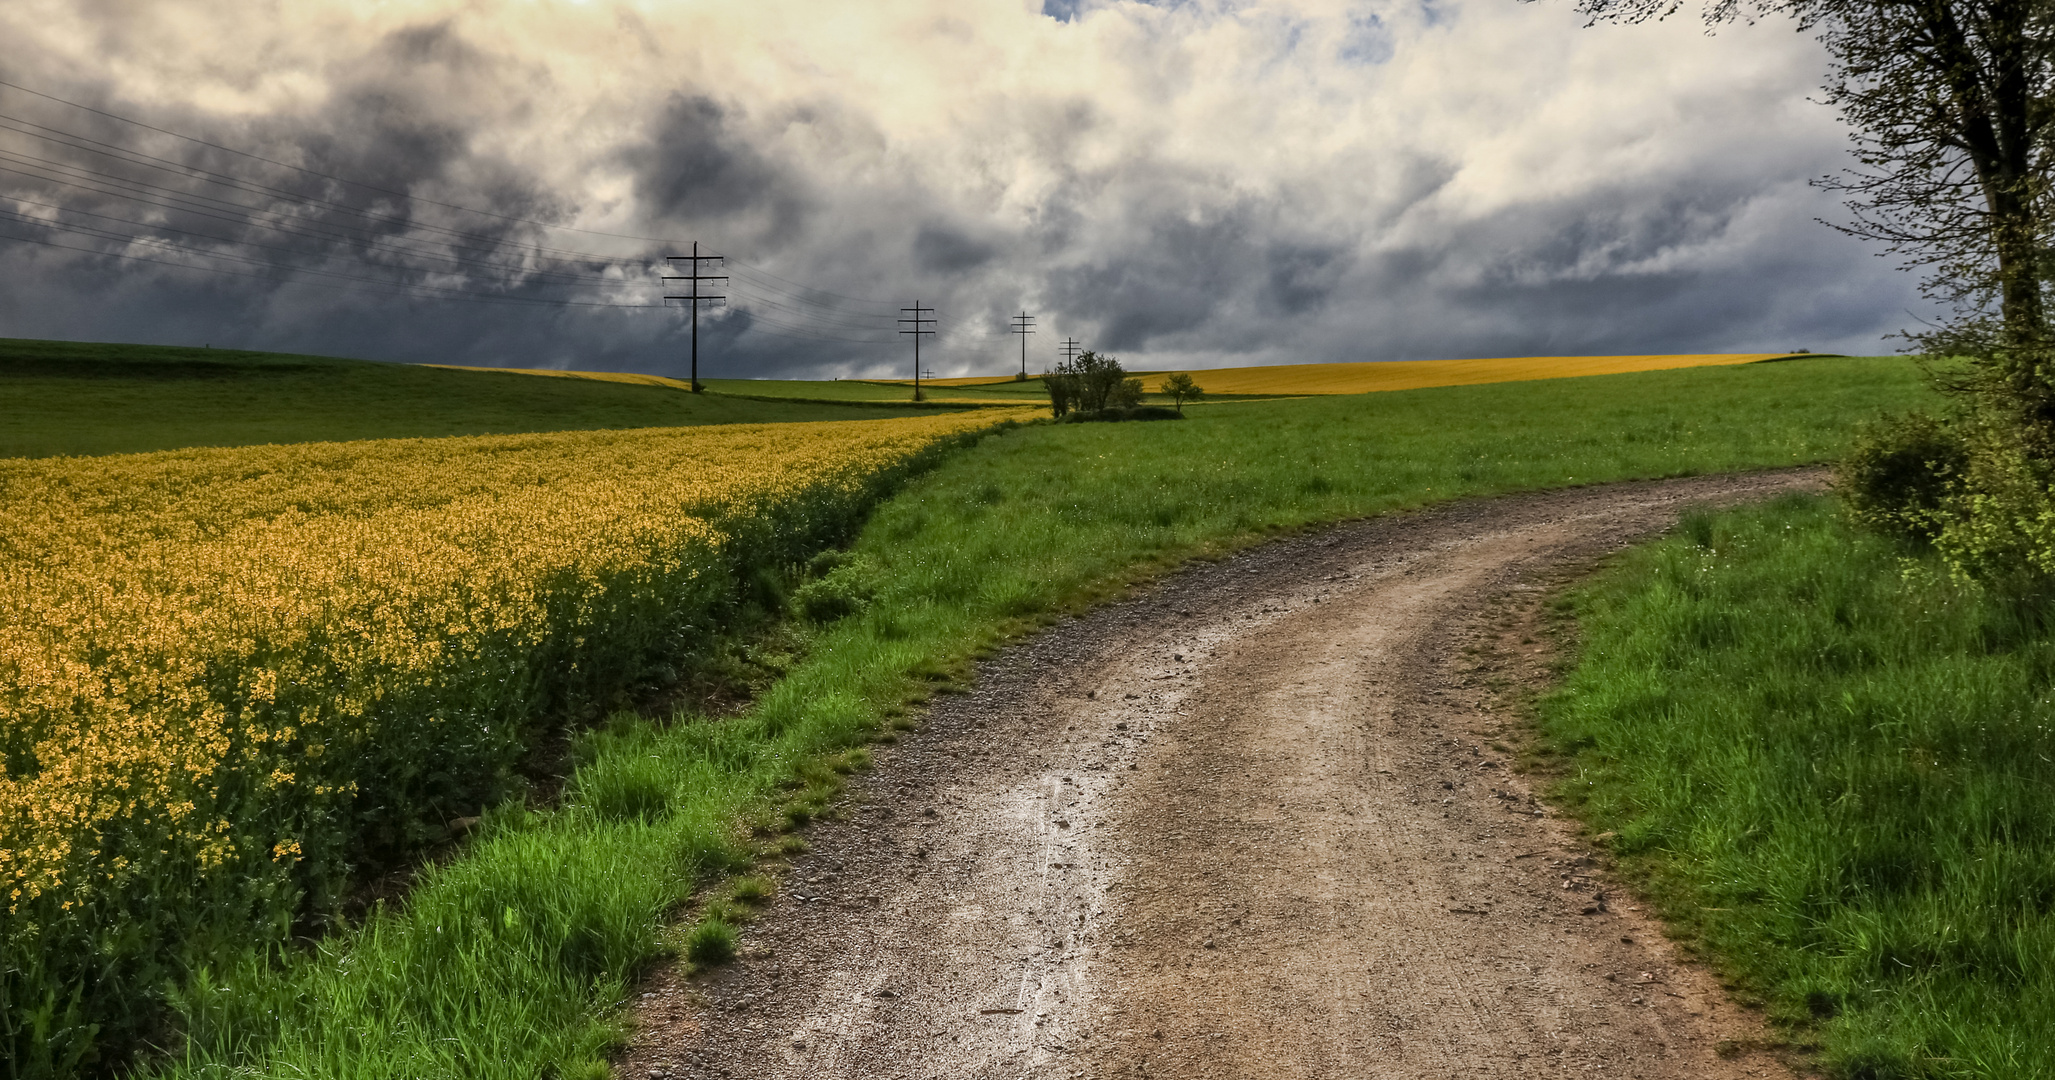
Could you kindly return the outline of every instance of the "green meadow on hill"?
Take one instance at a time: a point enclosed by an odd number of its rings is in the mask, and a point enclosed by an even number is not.
[[[914,413],[913,409],[852,408],[809,401],[766,401],[723,395],[694,395],[670,388],[580,379],[539,379],[511,373],[390,364],[327,357],[214,349],[0,339],[0,457],[127,453],[197,446],[233,446],[318,441],[873,418]]]

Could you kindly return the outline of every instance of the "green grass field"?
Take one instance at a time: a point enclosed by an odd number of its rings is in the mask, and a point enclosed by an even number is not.
[[[641,964],[696,940],[713,949],[748,904],[716,896],[696,936],[665,924],[679,904],[789,839],[775,834],[820,812],[870,742],[1000,642],[1148,575],[1293,529],[1463,497],[1601,481],[1799,464],[1835,457],[1861,420],[1928,401],[1923,381],[1909,360],[1819,359],[1790,363],[1242,404],[1195,410],[1183,423],[1018,426],[956,455],[882,505],[851,549],[798,592],[802,600],[837,600],[854,613],[827,623],[792,622],[777,640],[784,674],[736,719],[622,715],[583,741],[564,805],[548,811],[503,807],[462,857],[425,873],[408,899],[311,953],[247,959],[191,980],[181,999],[189,1045],[157,1071],[176,1076],[313,1075],[328,1077],[602,1077],[628,988]],[[737,824],[754,822],[773,839],[750,841]]]
[[[360,439],[870,418],[912,414],[914,410],[699,395],[653,386],[390,364],[323,357],[224,350],[0,339],[0,458],[140,452],[192,446],[228,446]]]
[[[826,401],[877,402],[907,402],[911,396],[911,384],[854,380],[831,380],[827,381],[748,379],[705,379],[701,381],[710,392],[744,397]],[[923,389],[930,400],[974,402],[982,404],[1047,404],[1047,394],[1037,377],[1026,382],[967,387],[929,386]]]
[[[1546,735],[1568,758],[1562,790],[1657,898],[1666,917],[1701,944],[1742,988],[1819,1046],[1833,1075],[1862,1078],[2055,1076],[2055,704],[2055,629],[2039,606],[2021,606],[1950,581],[1936,560],[1847,527],[1826,499],[1792,499],[1762,509],[1689,519],[1677,537],[1637,552],[1576,599],[1584,639],[1580,666],[1544,709]]]

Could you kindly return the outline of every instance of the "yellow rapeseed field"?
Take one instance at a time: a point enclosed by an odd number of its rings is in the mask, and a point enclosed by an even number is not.
[[[774,545],[845,526],[880,476],[937,441],[994,422],[991,413],[866,421],[311,444],[0,462],[0,899],[8,912],[46,923],[84,905],[130,909],[123,892],[190,894],[217,871],[292,880],[294,863],[320,855],[331,887],[350,820],[402,831],[442,791],[477,790],[468,771],[510,768],[532,715],[641,670],[677,636],[701,629],[738,544]]]
[[[1209,394],[1314,396],[1637,372],[1677,368],[1744,364],[1792,356],[1788,353],[1759,354],[1667,354],[1611,356],[1532,357],[1280,365],[1187,370]],[[955,377],[927,380],[925,384],[940,387],[976,387],[1014,382],[1012,375]],[[1170,370],[1136,372],[1150,394]],[[909,380],[884,380],[903,384]]]

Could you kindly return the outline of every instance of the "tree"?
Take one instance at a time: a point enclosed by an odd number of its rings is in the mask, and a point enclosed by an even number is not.
[[[1159,388],[1162,393],[1172,396],[1177,410],[1181,414],[1183,404],[1187,401],[1197,401],[1203,397],[1204,391],[1188,373],[1178,372],[1170,375],[1164,379]]]
[[[1921,291],[1953,308],[1948,320],[1910,338],[1932,356],[1967,360],[1966,374],[1951,364],[1936,379],[1962,406],[1942,422],[1914,416],[1871,428],[1841,467],[1839,483],[1856,520],[1932,544],[1955,570],[2019,596],[2055,601],[2055,335],[2051,335],[2046,293],[2055,259],[2055,0],[1751,0],[1745,16],[1786,15],[1820,39],[1831,58],[1824,94],[1852,129],[1857,167],[1818,183],[1844,194],[1853,219],[1841,231],[1886,244],[1908,267],[1926,270]],[[1674,15],[1683,0],[1578,0],[1592,20],[1637,22]],[[1702,17],[1715,26],[1744,15],[1743,0],[1709,0]]]
[[[2044,457],[2055,450],[2055,370],[2045,294],[2055,222],[2050,183],[2055,164],[2055,8],[2046,0],[1753,0],[1709,0],[1702,16],[1709,25],[1768,15],[1789,16],[1824,44],[1831,59],[1824,92],[1852,129],[1857,167],[1818,182],[1845,195],[1854,220],[1841,231],[1883,243],[1909,267],[1927,270],[1922,292],[1955,310],[1949,322],[1913,338],[1928,351],[1970,358],[1975,375],[1952,385],[1988,412],[1994,410]],[[1597,21],[1638,22],[1675,15],[1683,0],[1580,0],[1579,10]]]
[[[1068,364],[1060,364],[1056,371],[1045,371],[1043,378],[1044,387],[1050,398],[1053,416],[1060,418],[1070,411],[1076,399],[1076,376],[1070,372]]]
[[[1102,412],[1110,408],[1129,408],[1139,403],[1142,390],[1139,379],[1129,379],[1117,359],[1087,350],[1070,362],[1062,364],[1044,376],[1045,388],[1050,395],[1053,413],[1059,417],[1072,410],[1084,413]]]

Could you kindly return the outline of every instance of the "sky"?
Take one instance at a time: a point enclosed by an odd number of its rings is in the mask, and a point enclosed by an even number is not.
[[[702,377],[908,376],[913,367],[902,307],[934,308],[921,365],[939,375],[1011,373],[1023,363],[1010,317],[1032,315],[1026,368],[1050,368],[1069,339],[1137,369],[1498,356],[1784,351],[1887,352],[1929,312],[1908,273],[1829,225],[1847,214],[1810,180],[1850,164],[1847,130],[1817,96],[1826,56],[1791,24],[1587,26],[1570,0],[723,0],[430,2],[7,0],[0,13],[0,335],[251,348],[418,362],[684,373],[691,313],[666,255],[719,253],[698,319]]]

